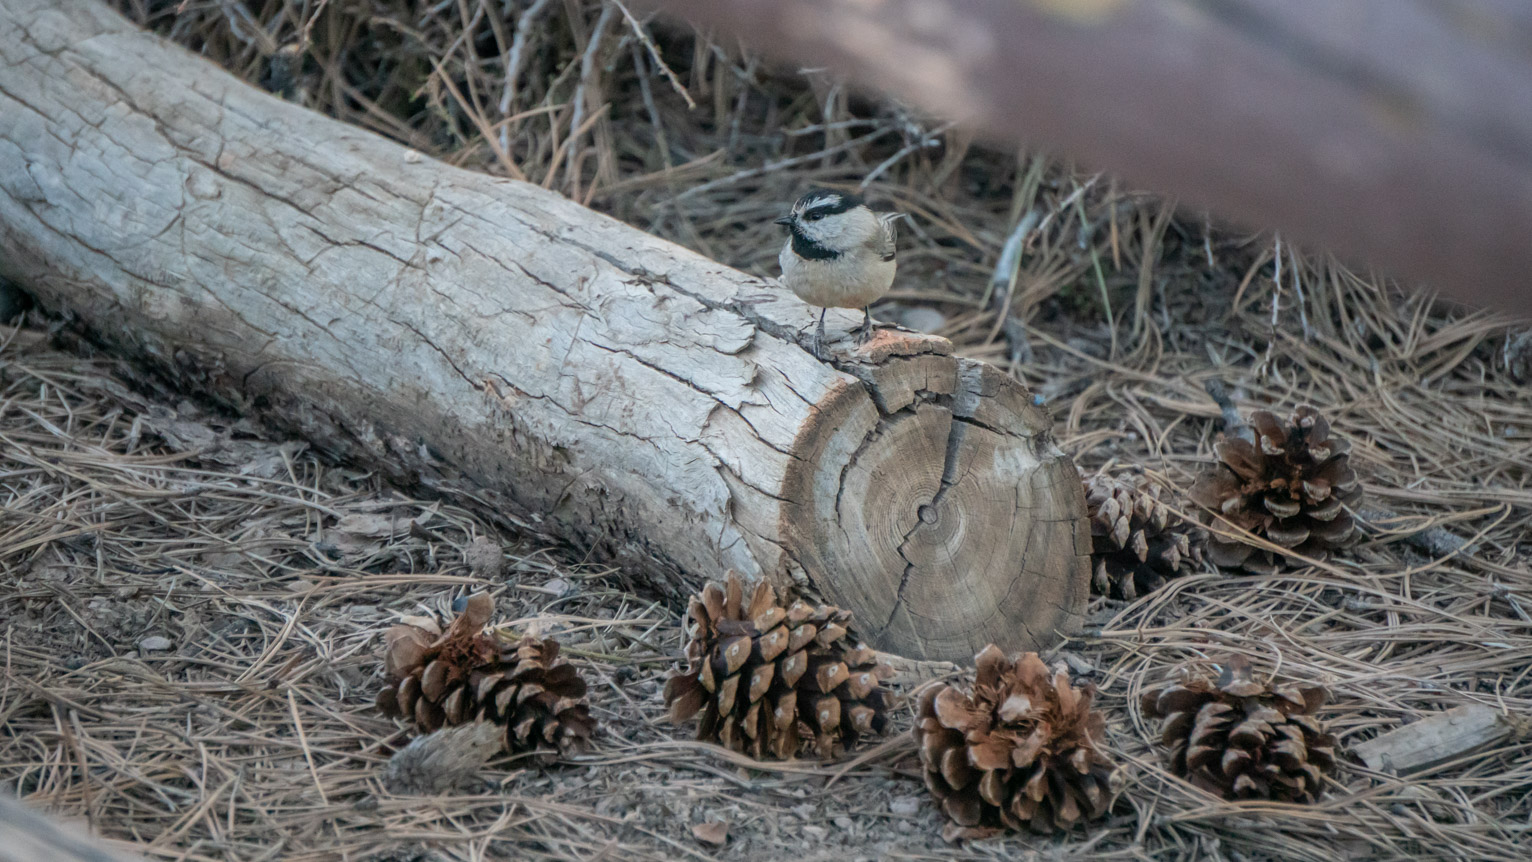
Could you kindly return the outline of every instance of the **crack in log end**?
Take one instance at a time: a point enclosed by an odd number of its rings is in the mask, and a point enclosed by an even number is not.
[[[942,505],[948,491],[957,481],[957,466],[966,436],[967,425],[961,421],[953,421],[949,434],[940,486],[930,501],[917,507],[917,520],[904,535],[899,546],[900,557],[905,560],[906,565],[895,593],[893,605],[880,631],[886,631],[893,627],[895,615],[905,606],[905,595],[910,579],[916,568],[907,555],[906,550],[916,531],[924,527],[933,528],[940,522],[942,515]],[[911,627],[915,635],[919,636],[918,629]]]

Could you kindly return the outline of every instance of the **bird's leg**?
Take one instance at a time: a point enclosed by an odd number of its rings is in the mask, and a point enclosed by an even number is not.
[[[872,331],[872,324],[869,307],[864,306],[864,320],[857,332],[857,337],[856,342],[859,344],[864,344],[870,339]]]
[[[818,325],[815,334],[811,343],[811,351],[815,357],[822,360],[825,359],[822,349],[825,337],[824,322],[825,313],[827,309],[822,308],[819,316]]]

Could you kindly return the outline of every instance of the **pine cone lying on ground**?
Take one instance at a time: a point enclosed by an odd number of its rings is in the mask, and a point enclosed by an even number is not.
[[[945,684],[927,688],[920,701],[915,734],[928,786],[951,821],[943,835],[949,840],[984,837],[1005,828],[1048,833],[1102,816],[1109,809],[1113,792],[1113,764],[1098,747],[1104,737],[1105,717],[1090,707],[1095,687],[1074,688],[1064,670],[1052,673],[1035,653],[1027,653],[1012,663],[993,644],[976,656],[976,672],[972,695]]]
[[[1145,693],[1140,704],[1146,716],[1163,719],[1162,744],[1169,748],[1172,770],[1199,787],[1229,799],[1260,798],[1292,802],[1314,802],[1323,790],[1322,775],[1334,770],[1336,742],[1315,715],[1328,696],[1321,687],[1289,684],[1268,687],[1253,680],[1248,663],[1238,657],[1225,663],[1216,682],[1188,667],[1177,669],[1178,680]]]
[[[531,753],[533,761],[545,764],[568,752],[582,748],[595,728],[584,699],[588,688],[573,665],[558,661],[559,645],[555,640],[526,637],[506,646],[482,630],[494,611],[489,596],[481,594],[470,597],[463,612],[442,635],[428,620],[394,626],[386,634],[385,672],[390,683],[378,694],[377,706],[385,715],[410,719],[423,733],[480,719],[503,726],[503,750],[513,753]]]
[[[1201,526],[1173,513],[1162,500],[1160,488],[1141,477],[1134,481],[1097,476],[1086,483],[1087,507],[1091,523],[1093,547],[1093,587],[1100,594],[1130,600],[1158,589],[1167,579],[1191,573],[1201,563],[1206,534]]]
[[[1329,424],[1313,407],[1299,406],[1285,427],[1268,411],[1253,412],[1250,422],[1256,443],[1233,437],[1221,440],[1213,446],[1220,462],[1203,472],[1188,493],[1192,500],[1209,511],[1206,524],[1219,526],[1214,514],[1277,545],[1315,559],[1325,559],[1331,551],[1349,546],[1358,538],[1355,522],[1347,507],[1354,508],[1363,494],[1357,476],[1349,464],[1349,443],[1329,437]],[[1211,535],[1208,540],[1209,558],[1219,566],[1269,573],[1278,569],[1274,553],[1239,541]]]
[[[672,674],[664,689],[671,722],[680,723],[701,712],[697,736],[758,759],[768,754],[786,760],[811,747],[820,758],[833,757],[864,734],[883,733],[886,727],[889,696],[880,681],[892,672],[869,647],[856,642],[848,628],[852,614],[832,607],[813,607],[799,600],[783,609],[770,585],[757,582],[746,602],[744,582],[731,570],[722,588],[712,582],[689,603],[688,671]]]

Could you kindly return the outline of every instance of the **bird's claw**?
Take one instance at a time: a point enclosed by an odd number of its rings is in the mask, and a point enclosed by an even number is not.
[[[810,346],[810,351],[813,356],[821,361],[828,361],[828,356],[824,350],[824,341],[825,337],[824,322],[824,310],[822,309],[820,315],[818,324],[811,339]]]
[[[871,338],[874,326],[869,314],[864,308],[864,320],[860,326],[856,331],[855,342],[858,345],[865,345]]]

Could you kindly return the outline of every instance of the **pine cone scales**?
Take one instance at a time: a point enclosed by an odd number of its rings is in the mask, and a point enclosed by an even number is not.
[[[1052,673],[1035,653],[1028,653],[1012,663],[992,644],[976,657],[976,676],[972,695],[946,685],[927,688],[921,699],[914,731],[928,786],[952,822],[944,833],[948,839],[985,837],[1004,828],[1049,833],[1104,815],[1111,804],[1113,765],[1096,745],[1104,737],[1105,718],[1091,707],[1094,687],[1074,688],[1065,672]]]
[[[1162,501],[1159,487],[1141,479],[1133,483],[1098,476],[1086,483],[1087,509],[1091,522],[1093,549],[1093,586],[1099,594],[1131,600],[1162,587],[1167,579],[1191,573],[1202,562],[1205,533],[1200,526],[1177,515]]]
[[[558,661],[559,647],[556,641],[527,637],[507,646],[482,631],[492,613],[493,603],[486,594],[469,597],[465,611],[440,635],[428,619],[395,626],[386,633],[385,671],[390,682],[379,694],[375,705],[386,715],[410,719],[423,733],[482,719],[504,727],[502,748],[509,753],[533,752],[536,762],[549,762],[566,752],[582,747],[595,728],[584,699],[588,688],[573,665]]]
[[[714,740],[730,749],[761,759],[767,754],[787,760],[810,746],[820,757],[830,758],[865,734],[881,734],[887,725],[888,694],[880,682],[890,671],[870,648],[852,641],[848,628],[851,613],[830,607],[813,607],[799,601],[784,609],[778,602],[774,591],[765,581],[757,584],[745,602],[744,583],[731,571],[723,587],[710,583],[690,602],[689,668],[668,678],[664,692],[671,722],[680,723],[701,712],[696,738]]]
[[[1314,715],[1326,700],[1326,692],[1318,686],[1281,685],[1269,688],[1253,680],[1248,664],[1237,658],[1226,665],[1215,683],[1186,669],[1180,672],[1183,679],[1144,694],[1141,705],[1145,715],[1163,719],[1162,744],[1169,748],[1172,770],[1202,788],[1231,799],[1260,798],[1292,802],[1317,801],[1323,786],[1323,775],[1334,770],[1336,742]]]
[[[1329,437],[1329,424],[1312,406],[1299,406],[1285,427],[1268,411],[1253,412],[1250,422],[1256,443],[1237,438],[1223,439],[1213,446],[1219,462],[1200,476],[1188,494],[1195,503],[1235,525],[1304,556],[1323,560],[1332,551],[1351,545],[1357,538],[1355,520],[1347,508],[1358,504],[1362,492],[1358,478],[1349,464],[1349,443]],[[1216,565],[1270,573],[1277,569],[1274,553],[1212,534],[1208,540],[1208,555]]]

